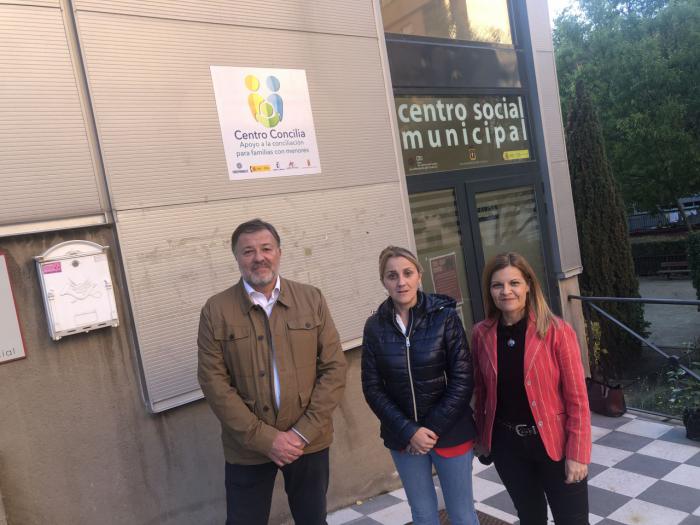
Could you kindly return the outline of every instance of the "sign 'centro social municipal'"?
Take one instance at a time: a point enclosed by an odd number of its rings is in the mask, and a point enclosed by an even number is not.
[[[320,173],[321,169],[305,70],[211,66],[211,74],[230,180],[238,180]]]
[[[527,122],[522,97],[518,96],[489,96],[464,97],[396,96],[396,108],[402,152],[406,174],[409,175],[526,161],[531,159]]]

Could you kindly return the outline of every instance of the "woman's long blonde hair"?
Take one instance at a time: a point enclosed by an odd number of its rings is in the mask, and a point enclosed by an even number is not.
[[[501,313],[495,304],[490,291],[492,278],[494,273],[509,266],[517,268],[523,275],[529,287],[527,297],[526,316],[530,313],[534,315],[537,328],[537,332],[540,337],[544,337],[550,325],[556,322],[556,318],[550,309],[543,294],[541,286],[533,269],[523,256],[515,252],[509,252],[496,255],[487,262],[484,269],[482,282],[483,292],[483,299],[486,311],[486,317],[492,319],[498,319]]]

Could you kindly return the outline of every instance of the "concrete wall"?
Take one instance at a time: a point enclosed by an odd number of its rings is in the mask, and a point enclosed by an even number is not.
[[[69,337],[54,343],[48,336],[33,256],[64,240],[83,239],[114,247],[116,242],[109,227],[0,239],[0,249],[6,254],[28,358],[0,365],[0,489],[9,525],[152,524],[188,524],[222,523],[224,515],[223,459],[219,424],[203,400],[156,415],[149,414],[142,402],[134,352],[129,336],[128,312],[124,310],[123,284],[119,275],[114,275],[121,326]],[[365,404],[360,389],[359,350],[346,352],[350,364],[346,396],[336,414],[336,441],[331,454],[332,467],[329,505],[332,509],[397,486],[390,458],[378,437],[378,423]],[[283,523],[289,518],[282,485],[275,492],[271,523]],[[116,266],[112,256],[113,275]]]
[[[0,525],[7,525],[6,515],[2,498],[2,494],[0,491]]]
[[[590,376],[590,367],[586,334],[585,319],[583,314],[582,303],[578,300],[568,300],[568,295],[580,295],[578,275],[558,281],[559,295],[563,318],[572,325],[576,332],[580,348],[583,367],[586,377]]]

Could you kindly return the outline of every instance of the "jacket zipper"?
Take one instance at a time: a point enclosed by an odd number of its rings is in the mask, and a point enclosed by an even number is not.
[[[409,377],[409,382],[411,390],[412,400],[414,412],[414,420],[418,422],[417,406],[412,374],[411,367],[410,350],[411,346],[410,342],[410,338],[413,322],[413,316],[412,312],[409,312],[409,325],[405,338],[406,353],[407,365]]]
[[[269,321],[267,314],[261,306],[257,305],[253,308],[259,309],[262,313],[265,327],[266,336],[270,349],[270,374],[272,381],[270,381],[272,400],[272,404],[275,409],[275,412],[278,413],[280,408],[278,405],[275,391],[274,370],[276,367],[276,351],[273,343]]]

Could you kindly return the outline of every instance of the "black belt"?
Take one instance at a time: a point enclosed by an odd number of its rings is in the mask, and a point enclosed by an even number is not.
[[[517,436],[522,437],[533,436],[538,434],[537,428],[535,425],[519,424],[515,424],[504,421],[497,418],[496,417],[495,421],[498,425],[512,432],[514,432]]]

